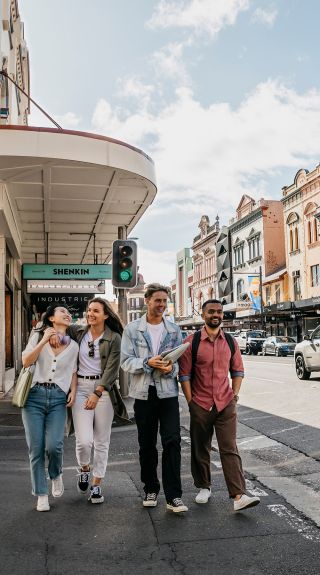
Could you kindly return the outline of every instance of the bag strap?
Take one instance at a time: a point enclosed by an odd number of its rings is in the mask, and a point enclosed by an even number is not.
[[[192,340],[192,362],[191,375],[190,379],[192,384],[192,382],[195,374],[195,367],[197,358],[197,354],[200,343],[201,337],[201,329],[200,329],[195,332],[195,333]]]
[[[191,375],[190,379],[192,384],[195,373],[195,368],[197,357],[198,349],[200,344],[201,338],[201,328],[195,332],[192,341],[192,362]],[[236,349],[235,345],[235,341],[232,335],[227,332],[223,332],[229,347],[231,354],[230,363]],[[230,364],[229,369],[230,371]]]
[[[224,332],[224,335],[226,339],[230,349],[231,353],[231,360],[234,354],[236,349],[235,346],[235,341],[233,337],[230,333],[226,332]]]

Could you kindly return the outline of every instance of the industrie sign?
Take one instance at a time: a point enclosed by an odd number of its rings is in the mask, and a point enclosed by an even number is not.
[[[60,264],[51,265],[47,264],[23,264],[23,279],[29,280],[33,280],[37,279],[42,280],[48,279],[55,280],[60,280],[89,279],[93,280],[104,279],[111,279],[111,272],[112,266],[108,264],[94,265],[72,264],[74,265]]]

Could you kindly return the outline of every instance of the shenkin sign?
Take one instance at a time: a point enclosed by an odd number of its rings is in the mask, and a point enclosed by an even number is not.
[[[45,264],[23,264],[23,279],[41,279],[39,280],[50,279],[60,280],[73,279],[111,279],[111,272],[112,266],[108,264],[94,265],[76,265],[57,264],[53,265]]]

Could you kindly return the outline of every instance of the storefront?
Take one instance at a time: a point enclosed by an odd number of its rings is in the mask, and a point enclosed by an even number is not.
[[[293,314],[298,318],[300,315],[302,318],[302,325],[303,335],[309,335],[320,323],[320,296],[315,297],[303,300],[298,300],[293,302]]]
[[[282,302],[264,307],[264,313],[266,330],[268,335],[283,335],[293,337],[298,343],[302,340],[304,336],[311,333],[320,323],[320,297],[303,300],[299,300],[292,302]]]
[[[94,294],[57,294],[51,293],[47,294],[31,294],[30,310],[29,317],[29,328],[35,327],[37,323],[41,320],[41,316],[45,311],[49,305],[56,304],[67,307],[71,314],[73,323],[82,323],[85,318],[85,312],[87,307],[88,301],[94,297]]]

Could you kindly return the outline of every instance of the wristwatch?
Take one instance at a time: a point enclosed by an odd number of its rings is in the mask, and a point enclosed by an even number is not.
[[[94,394],[99,398],[101,398],[102,394],[102,392],[98,390],[94,390],[93,393]]]
[[[234,398],[237,403],[239,399],[239,395],[234,394]]]

